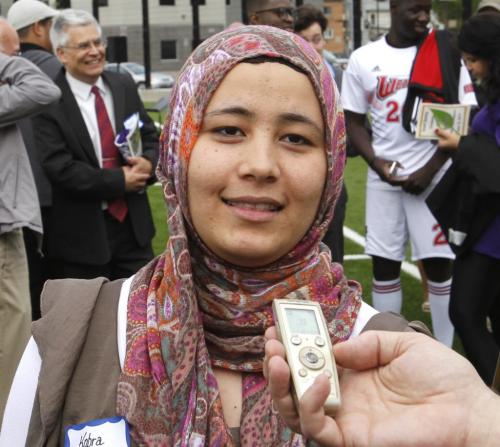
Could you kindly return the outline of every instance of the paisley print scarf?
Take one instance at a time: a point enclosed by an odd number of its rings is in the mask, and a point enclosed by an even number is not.
[[[213,372],[214,366],[243,372],[243,404],[240,428],[241,446],[304,446],[301,436],[291,432],[273,410],[262,372],[265,329],[273,324],[271,301],[279,298],[316,300],[321,304],[333,343],[349,338],[361,304],[359,284],[345,280],[341,265],[331,263],[330,251],[320,242],[332,218],[334,206],[340,190],[345,159],[345,128],[338,92],[328,69],[316,51],[300,37],[279,29],[265,26],[249,26],[224,31],[206,40],[192,54],[182,69],[171,96],[170,107],[161,139],[161,153],[157,174],[162,183],[168,214],[169,241],[165,252],[135,275],[128,300],[126,356],[118,387],[117,411],[129,421],[133,438],[141,446],[233,446],[234,441],[224,420],[217,382]],[[187,199],[187,173],[190,156],[210,98],[226,74],[237,64],[248,58],[263,57],[280,59],[292,64],[307,74],[319,99],[324,120],[328,172],[326,183],[316,218],[308,232],[292,251],[271,265],[258,269],[237,268],[216,257],[198,237],[190,220]]]

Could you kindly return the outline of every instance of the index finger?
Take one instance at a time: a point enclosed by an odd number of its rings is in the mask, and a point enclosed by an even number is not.
[[[266,341],[272,339],[277,339],[277,332],[275,326],[270,326],[265,332],[264,336],[266,340]]]
[[[265,347],[265,355],[263,363],[263,373],[266,378],[268,378],[268,365],[271,358],[276,356],[285,359],[285,349],[283,345],[279,341],[275,339],[271,339],[266,342]]]
[[[268,386],[273,403],[273,408],[276,408],[288,426],[295,432],[300,432],[300,422],[298,413],[290,391],[290,369],[284,359],[278,356],[273,356],[269,362],[269,381]]]

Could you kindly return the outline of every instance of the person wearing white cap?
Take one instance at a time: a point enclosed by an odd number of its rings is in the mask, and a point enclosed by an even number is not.
[[[52,51],[52,45],[50,39],[50,31],[52,24],[52,20],[59,12],[39,0],[18,0],[8,10],[7,19],[19,35],[21,55],[35,64],[53,80],[61,69],[62,65]],[[40,163],[40,151],[36,143],[31,118],[20,120],[19,125],[29,157],[34,176],[40,203],[44,229],[46,233],[48,225],[48,217],[52,203],[52,193],[50,183]],[[32,314],[33,320],[40,318],[40,307],[39,298],[44,283],[47,278],[47,271],[45,258],[40,254],[38,237],[29,229],[24,229],[24,238],[28,260]]]
[[[39,0],[19,0],[13,4],[8,11],[7,19],[16,31],[22,30],[35,23],[44,21],[52,18],[57,15],[57,11]]]
[[[478,6],[477,13],[500,13],[500,0],[481,0]]]
[[[59,99],[61,92],[39,69],[30,62],[17,56],[19,50],[18,37],[15,31],[4,18],[0,17],[0,180],[0,273],[0,422],[5,403],[16,368],[30,334],[30,309],[28,283],[28,269],[21,229],[28,227],[41,235],[42,229],[38,200],[36,196],[34,180],[21,135],[17,124],[20,119],[38,113],[47,105]]]

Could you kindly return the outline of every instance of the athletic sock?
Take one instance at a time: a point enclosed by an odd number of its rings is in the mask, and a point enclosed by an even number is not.
[[[433,330],[434,335],[436,339],[451,348],[453,342],[454,328],[449,317],[449,307],[450,297],[451,279],[448,280],[440,283],[428,280],[429,300]]]
[[[398,278],[390,281],[378,281],[373,278],[372,287],[372,299],[374,308],[381,312],[385,312],[390,311],[400,313],[402,305],[402,293],[400,279]]]

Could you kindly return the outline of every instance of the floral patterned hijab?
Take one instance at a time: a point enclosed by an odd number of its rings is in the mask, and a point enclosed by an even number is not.
[[[265,26],[249,26],[224,31],[208,39],[195,50],[182,69],[172,94],[161,142],[161,153],[157,174],[162,182],[168,213],[169,240],[165,252],[138,272],[134,279],[128,301],[126,358],[118,388],[117,411],[130,422],[132,437],[142,446],[233,446],[235,442],[224,420],[217,382],[212,370],[214,366],[243,372],[243,404],[240,428],[241,446],[280,446],[303,445],[302,437],[291,432],[273,410],[262,372],[265,329],[273,324],[271,301],[279,298],[315,300],[321,304],[333,342],[348,339],[361,304],[359,285],[345,279],[341,265],[332,264],[329,250],[320,242],[332,218],[334,205],[340,190],[345,159],[345,133],[343,115],[338,101],[339,95],[329,71],[316,51],[300,37],[279,29]],[[191,152],[196,141],[206,107],[225,75],[237,64],[248,58],[263,57],[283,60],[307,74],[319,99],[324,120],[328,172],[325,187],[316,218],[308,232],[292,251],[270,265],[257,269],[242,268],[229,264],[212,253],[197,236],[190,219],[187,198],[187,174]]]

